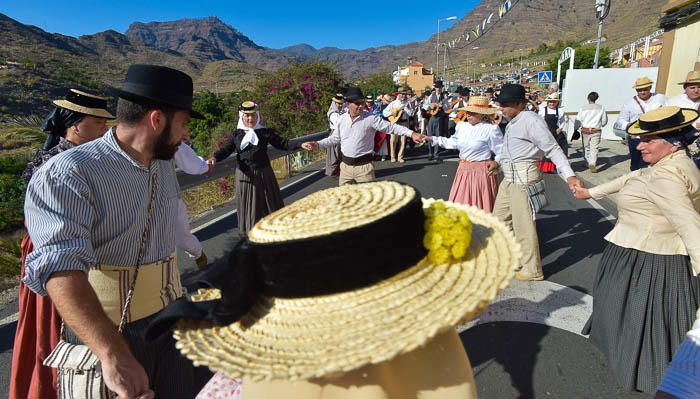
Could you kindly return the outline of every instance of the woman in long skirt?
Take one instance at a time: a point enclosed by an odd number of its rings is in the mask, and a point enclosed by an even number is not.
[[[449,138],[428,135],[426,139],[432,141],[431,145],[451,149],[458,149],[460,160],[449,196],[449,201],[465,204],[473,205],[489,212],[492,211],[498,189],[498,161],[500,157],[503,141],[503,137],[497,125],[487,122],[484,117],[497,113],[497,109],[490,106],[488,98],[480,96],[475,96],[470,98],[468,106],[459,110],[467,112],[467,121],[457,123],[454,135]]]
[[[31,238],[26,234],[21,241],[21,261],[20,282],[18,295],[19,307],[18,321],[13,348],[9,393],[9,399],[51,399],[57,397],[57,379],[56,370],[43,365],[43,361],[55,347],[60,337],[61,318],[49,297],[35,294],[21,281],[25,274],[25,262],[28,255],[33,249]],[[101,137],[107,131],[106,120],[114,118],[106,109],[107,99],[72,89],[64,99],[53,101],[56,106],[44,122],[42,130],[49,134],[43,148],[38,151],[23,173],[23,178],[28,182],[36,171],[51,158],[74,147]]]
[[[619,218],[614,228],[605,238],[609,243],[603,254],[593,289],[593,313],[583,332],[590,335],[590,340],[607,358],[610,365],[625,388],[650,393],[655,392],[670,361],[693,323],[700,299],[700,172],[686,152],[687,145],[696,139],[697,134],[691,122],[699,117],[697,110],[663,107],[645,114],[627,129],[628,134],[640,137],[641,141],[637,148],[650,168],[637,170],[612,181],[590,189],[575,188],[575,196],[580,199],[599,198],[618,191]]]
[[[235,177],[235,193],[238,205],[237,210],[239,231],[244,234],[262,217],[284,206],[279,186],[271,166],[267,151],[268,144],[283,150],[291,150],[300,148],[300,144],[294,144],[278,135],[274,130],[262,126],[258,108],[254,102],[246,101],[239,108],[239,119],[237,128],[211,157],[208,162],[212,164],[225,159],[235,151],[237,159],[237,167]]]

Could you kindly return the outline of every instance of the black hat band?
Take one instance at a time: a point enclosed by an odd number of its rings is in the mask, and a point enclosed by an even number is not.
[[[645,121],[641,119],[639,121],[639,125],[640,129],[648,132],[652,132],[676,127],[686,122],[681,109],[677,113],[667,118],[657,121]]]
[[[76,105],[88,108],[105,109],[107,108],[107,102],[106,100],[84,95],[73,91],[69,91],[65,98],[65,100]]]

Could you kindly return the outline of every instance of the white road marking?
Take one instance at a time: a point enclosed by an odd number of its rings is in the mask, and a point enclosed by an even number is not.
[[[491,304],[479,316],[468,323],[457,327],[459,333],[477,325],[492,322],[524,322],[540,324],[553,327],[585,337],[581,332],[592,311],[593,297],[580,291],[549,281],[521,282],[513,279],[512,285],[501,292]]]
[[[18,320],[18,313],[16,313],[12,315],[7,317],[0,320],[0,327],[4,326],[4,325],[12,323]]]

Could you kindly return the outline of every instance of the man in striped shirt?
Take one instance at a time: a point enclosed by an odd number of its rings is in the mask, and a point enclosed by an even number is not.
[[[178,353],[171,338],[147,344],[142,337],[145,328],[161,309],[182,295],[177,267],[172,258],[175,248],[175,228],[179,193],[172,159],[187,129],[190,118],[201,116],[191,109],[193,81],[187,74],[168,68],[148,65],[132,65],[129,69],[122,90],[118,91],[117,125],[99,139],[53,157],[33,177],[26,192],[25,213],[29,233],[34,240],[35,250],[28,256],[24,283],[40,295],[49,295],[64,320],[67,342],[86,344],[100,361],[104,380],[109,389],[122,398],[152,397],[154,391],[159,398],[193,398],[207,377]],[[122,305],[129,290],[138,263],[139,279],[126,318],[122,316]],[[125,318],[126,322],[121,333],[116,328]]]

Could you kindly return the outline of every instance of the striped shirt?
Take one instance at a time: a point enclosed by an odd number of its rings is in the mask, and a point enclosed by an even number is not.
[[[135,266],[142,235],[146,225],[148,204],[151,193],[151,178],[155,179],[157,185],[150,228],[142,263],[147,264],[166,258],[175,250],[175,226],[179,195],[173,161],[153,160],[149,169],[137,162],[119,147],[114,136],[114,129],[110,129],[103,137],[53,157],[36,172],[28,185],[25,203],[25,220],[35,249],[27,256],[24,282],[32,291],[46,296],[45,284],[53,272],[79,270],[85,272],[96,264],[106,264],[118,266]]]

